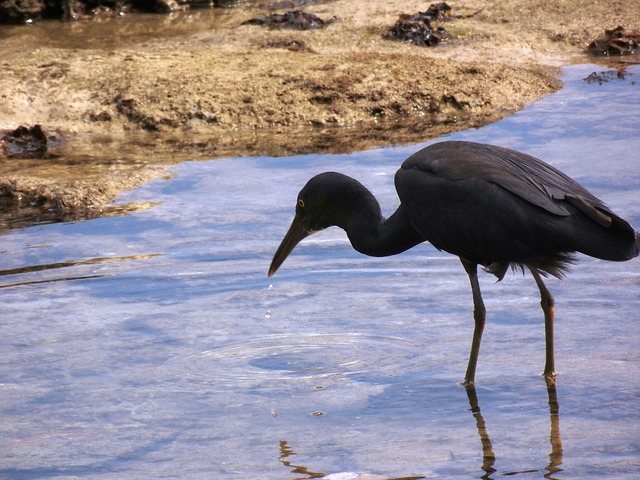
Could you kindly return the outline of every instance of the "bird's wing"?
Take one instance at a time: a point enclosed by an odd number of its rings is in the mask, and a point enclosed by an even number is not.
[[[608,214],[612,214],[606,205],[574,180],[553,167],[529,155],[506,148],[469,142],[443,142],[427,147],[408,158],[403,164],[402,169],[415,168],[432,173],[438,176],[452,181],[476,178],[498,185],[533,204],[557,215],[566,216],[574,214],[577,209],[602,225],[609,226],[612,221]]]

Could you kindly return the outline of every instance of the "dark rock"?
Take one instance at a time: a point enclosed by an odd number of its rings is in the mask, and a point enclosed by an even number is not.
[[[627,32],[624,27],[619,26],[613,29],[605,30],[604,36],[594,40],[589,44],[587,48],[590,53],[597,55],[624,55],[636,53],[640,42],[640,32]]]
[[[0,138],[1,152],[9,158],[42,158],[46,155],[49,141],[41,126],[37,124],[31,127],[20,126],[14,130],[4,133]]]
[[[324,28],[337,19],[333,18],[327,21],[323,20],[314,14],[305,12],[298,10],[294,10],[279,14],[273,14],[263,17],[250,19],[242,23],[242,25],[254,25],[267,26],[271,28],[304,30]]]
[[[133,3],[137,9],[148,12],[157,13],[171,13],[177,11],[188,9],[188,2],[184,0],[134,0]]]
[[[443,27],[433,28],[430,21],[445,19],[450,19],[450,15],[451,7],[447,4],[442,2],[437,4],[432,4],[426,12],[418,12],[412,15],[401,15],[399,19],[385,34],[385,38],[407,41],[419,46],[433,46],[439,44],[450,36]]]
[[[86,19],[96,17],[102,18],[114,16],[134,10],[143,12],[158,13],[168,13],[193,8],[230,7],[244,0],[0,0],[0,23],[28,23],[43,18],[61,19],[70,21]]]
[[[45,9],[45,3],[40,0],[0,0],[0,23],[28,23],[41,17]]]
[[[297,52],[304,51],[313,53],[312,49],[308,47],[305,41],[296,39],[280,39],[276,40],[271,40],[264,44],[264,48],[282,48]]]
[[[452,19],[451,12],[452,8],[445,2],[441,2],[436,4],[431,4],[427,10],[424,14],[432,21],[446,21]]]

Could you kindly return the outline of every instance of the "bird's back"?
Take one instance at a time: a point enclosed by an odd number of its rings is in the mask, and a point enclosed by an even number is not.
[[[405,161],[396,175],[396,185],[402,204],[409,207],[414,227],[436,247],[475,262],[486,265],[495,262],[535,263],[557,254],[576,251],[607,260],[627,260],[638,255],[640,237],[628,223],[614,213],[600,200],[572,179],[553,167],[531,156],[499,146],[457,141],[433,144],[414,154]]]

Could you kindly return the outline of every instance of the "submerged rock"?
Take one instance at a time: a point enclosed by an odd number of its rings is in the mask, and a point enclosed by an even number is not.
[[[593,71],[590,75],[583,79],[584,82],[590,84],[597,84],[601,85],[606,82],[618,80],[627,80],[628,78],[633,76],[633,73],[628,72],[624,69],[610,70],[598,72]],[[633,79],[630,83],[637,84]]]

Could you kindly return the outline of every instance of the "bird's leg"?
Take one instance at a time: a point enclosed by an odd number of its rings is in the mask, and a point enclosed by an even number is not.
[[[545,319],[545,332],[546,354],[545,368],[543,375],[549,381],[553,381],[556,374],[554,356],[554,297],[543,282],[540,273],[534,268],[530,268],[532,274],[540,291],[541,297],[541,306],[543,310]]]
[[[469,360],[468,365],[463,384],[468,385],[474,385],[476,366],[480,348],[482,334],[484,329],[486,314],[486,309],[481,294],[477,273],[477,264],[461,259],[462,264],[469,277],[471,286],[474,306],[474,319],[475,323],[474,332]]]

